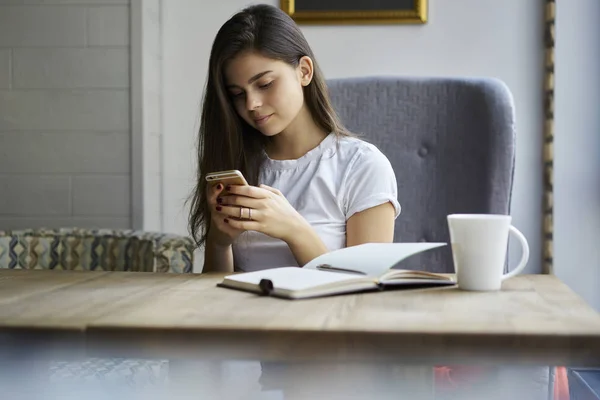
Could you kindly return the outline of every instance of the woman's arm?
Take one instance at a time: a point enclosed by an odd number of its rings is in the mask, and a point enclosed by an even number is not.
[[[249,230],[257,231],[272,237],[282,240],[287,243],[298,264],[302,266],[316,257],[328,252],[327,247],[312,227],[289,203],[280,191],[265,185],[259,187],[247,186],[232,186],[227,188],[230,194],[216,210],[222,213],[228,226],[242,231]],[[250,219],[240,220],[234,217],[242,216],[242,212]],[[238,207],[243,207],[241,211]]]
[[[210,230],[209,231],[205,245],[205,255],[204,264],[202,272],[204,273],[209,272],[233,272],[234,268],[232,246],[230,245],[223,245],[219,244]]]
[[[346,246],[348,247],[366,243],[386,243],[393,242],[394,236],[395,208],[391,203],[387,203],[376,206],[354,214],[348,220],[346,226]]]
[[[355,214],[348,219],[346,229],[347,247],[353,246],[365,243],[382,243],[393,242],[394,234],[395,209],[391,203],[387,203],[376,206]],[[328,250],[323,242],[310,225],[307,222],[306,225],[296,231],[292,238],[287,241],[289,246],[300,267],[317,257],[328,252]]]
[[[294,231],[293,235],[288,239],[286,241],[300,268],[313,259],[329,251],[324,243],[309,223],[307,222]]]
[[[278,190],[262,185],[261,187],[241,186],[232,186],[228,190],[232,193],[222,207],[216,209],[224,215],[241,215],[238,207],[247,207],[253,211],[245,211],[251,219],[245,220],[240,220],[225,218],[226,224],[233,228],[240,230],[255,230],[272,237],[281,239],[287,243],[298,264],[302,266],[317,257],[328,252],[328,249],[309,223],[292,207]],[[351,246],[369,242],[393,242],[395,211],[392,203],[388,202],[356,213],[347,220],[346,245]],[[214,254],[207,258],[207,264],[212,265],[223,265],[233,270],[232,254],[230,246],[227,250],[217,247],[213,247]]]

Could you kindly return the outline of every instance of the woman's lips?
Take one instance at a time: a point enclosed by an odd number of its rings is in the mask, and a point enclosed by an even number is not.
[[[270,118],[272,115],[272,114],[270,115],[262,116],[258,118],[255,118],[254,121],[257,125],[262,125],[266,123]]]

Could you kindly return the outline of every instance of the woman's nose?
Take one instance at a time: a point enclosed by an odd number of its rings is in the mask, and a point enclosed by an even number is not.
[[[248,111],[252,111],[258,108],[262,105],[262,100],[261,102],[260,96],[253,94],[248,94],[247,96],[246,103],[248,104],[246,104]]]

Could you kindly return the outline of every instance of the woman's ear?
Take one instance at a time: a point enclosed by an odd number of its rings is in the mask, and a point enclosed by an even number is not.
[[[311,58],[307,56],[303,56],[299,61],[298,69],[299,73],[300,83],[301,81],[302,86],[308,86],[312,80],[314,71],[313,66],[313,62]]]

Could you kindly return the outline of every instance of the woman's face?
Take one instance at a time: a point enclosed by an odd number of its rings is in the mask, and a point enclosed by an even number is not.
[[[232,59],[225,67],[224,73],[227,91],[238,114],[249,124],[267,136],[275,136],[290,126],[304,107],[303,87],[310,83],[312,76],[312,63],[308,57],[303,57],[296,68],[282,61],[270,59],[254,52],[245,52]]]

